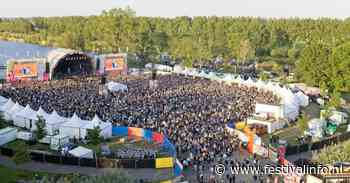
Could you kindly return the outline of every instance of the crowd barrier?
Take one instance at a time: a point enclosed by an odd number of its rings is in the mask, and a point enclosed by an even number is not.
[[[286,154],[287,156],[296,154],[306,152],[310,150],[317,150],[322,149],[325,147],[345,141],[350,139],[350,132],[347,132],[337,136],[333,136],[323,140],[315,142],[309,145],[310,144],[303,144],[299,145],[287,146],[286,150]]]
[[[81,158],[66,156],[62,156],[42,153],[36,152],[31,152],[30,155],[31,160],[35,161],[55,164],[70,165],[86,167],[103,168],[131,168],[129,169],[136,168],[173,168],[174,166],[173,162],[174,162],[173,158],[146,159],[142,160],[130,159],[117,159],[101,158],[93,159]]]

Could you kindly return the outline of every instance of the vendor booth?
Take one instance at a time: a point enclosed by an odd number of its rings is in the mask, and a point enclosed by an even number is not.
[[[48,134],[49,135],[54,135],[58,134],[61,123],[62,125],[65,121],[66,123],[68,119],[63,117],[59,116],[55,110],[47,117],[46,122],[46,127],[45,127]]]
[[[90,120],[86,125],[82,127],[83,131],[84,134],[85,132],[85,136],[87,135],[88,131],[94,129],[95,127],[99,127],[100,131],[101,129],[100,136],[103,137],[105,139],[106,139],[112,136],[112,124],[108,122],[103,122],[96,114],[91,122]]]
[[[281,118],[277,119],[272,118],[266,119],[256,117],[252,117],[247,119],[247,123],[248,125],[257,124],[265,125],[267,128],[267,132],[270,134],[274,132],[279,129],[282,129],[287,123],[287,121]]]
[[[80,146],[78,146],[78,147],[69,151],[69,155],[70,154],[75,157],[82,158],[86,158],[93,159],[94,155],[93,151],[90,149]]]
[[[85,121],[81,119],[74,113],[74,115],[66,122],[61,124],[59,128],[59,134],[63,136],[68,136],[71,138],[81,139],[80,138],[84,139],[86,134],[84,131],[83,126],[85,126],[87,121]]]
[[[9,99],[4,105],[0,107],[0,111],[3,112],[4,118],[6,120],[11,120],[10,118],[12,117],[6,112],[8,111],[16,104],[11,100],[13,99]]]
[[[16,121],[22,125],[24,124],[24,126],[20,126],[32,131],[36,130],[36,122],[38,121],[38,117],[36,111],[34,111],[28,104],[24,109],[16,113],[15,114],[15,115],[17,119]]]
[[[8,120],[12,120],[14,125],[20,127],[25,127],[25,125],[24,121],[21,121],[23,120],[17,118],[16,114],[24,109],[23,105],[22,107],[17,101],[16,104],[8,110],[6,111],[5,112],[5,119]]]

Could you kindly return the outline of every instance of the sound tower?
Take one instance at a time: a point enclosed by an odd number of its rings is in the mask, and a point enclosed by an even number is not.
[[[102,75],[101,78],[101,85],[105,85],[106,83],[106,75]]]
[[[48,62],[46,62],[45,65],[45,73],[49,74],[50,72],[50,66]]]

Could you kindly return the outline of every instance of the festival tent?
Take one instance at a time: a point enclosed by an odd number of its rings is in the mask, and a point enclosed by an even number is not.
[[[67,122],[63,123],[59,126],[59,134],[64,136],[68,136],[71,138],[75,138],[79,139],[81,138],[85,138],[85,134],[83,128],[83,126],[85,126],[87,121],[85,121],[81,119],[74,113],[74,114]]]
[[[109,91],[115,92],[120,91],[128,91],[128,87],[125,85],[120,83],[114,82],[110,82],[106,84],[107,87]]]
[[[0,96],[0,106],[2,106],[7,103],[8,99],[2,96]]]
[[[244,80],[239,76],[237,76],[234,81],[239,84],[243,84]]]
[[[210,72],[207,77],[209,79],[213,80],[217,80],[218,78],[218,77],[214,72]]]
[[[321,119],[318,119],[314,118],[316,119],[311,119],[308,123],[308,134],[312,136],[312,137],[321,138],[322,138],[324,134],[324,130],[326,126],[326,121]]]
[[[78,147],[69,151],[69,155],[70,154],[75,157],[82,158],[84,158],[93,159],[94,155],[93,151],[90,149],[80,146],[78,146]]]
[[[25,108],[22,110],[15,113],[15,115],[17,119],[17,123],[21,125],[19,126],[23,126],[28,129],[33,131],[34,130],[36,129],[36,122],[38,121],[38,117],[35,111],[27,104]]]
[[[91,130],[95,128],[95,127],[99,127],[101,131],[100,134],[100,136],[106,139],[112,136],[112,124],[109,122],[103,122],[95,113],[95,115],[92,121],[87,122],[87,124],[86,125],[82,127],[82,133],[86,133],[82,135],[85,136],[86,136],[88,132],[88,130]]]
[[[5,112],[11,109],[15,104],[12,100],[13,99],[9,99],[2,107],[1,105],[0,111]],[[7,116],[5,114],[4,118],[6,119]]]
[[[51,114],[49,114],[46,112],[40,107],[39,106],[39,110],[35,113],[37,113],[37,116],[39,116],[46,120],[47,120],[50,115]]]
[[[204,70],[201,70],[199,73],[199,77],[201,77],[206,78],[207,76],[207,75]]]
[[[308,106],[309,104],[309,97],[302,92],[300,91],[299,91],[295,94],[298,100],[300,105],[304,107]]]
[[[19,112],[24,109],[23,105],[22,107],[17,101],[15,105],[14,105],[9,109],[5,111],[5,119],[10,120],[12,120],[15,126],[24,127],[25,127],[25,124],[21,123],[17,118],[15,114],[18,112]]]
[[[69,119],[59,116],[57,112],[54,110],[46,119],[46,127],[45,127],[48,134],[49,135],[55,135],[56,133],[59,129],[60,125],[68,120]]]
[[[155,64],[149,63],[145,65],[145,68],[149,69],[153,69],[154,66],[154,69],[161,71],[172,71],[172,67],[165,65],[159,64]]]
[[[184,69],[185,68],[180,65],[175,65],[174,68],[174,72],[177,73],[181,73]]]
[[[234,81],[235,77],[231,74],[225,74],[223,79],[222,80],[228,83],[232,83]]]
[[[263,88],[266,84],[267,83],[263,83],[265,82],[259,79],[255,84],[256,87],[260,89],[261,88]]]

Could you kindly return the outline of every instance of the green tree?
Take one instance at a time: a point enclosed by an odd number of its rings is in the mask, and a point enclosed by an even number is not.
[[[263,81],[267,81],[269,77],[267,73],[265,72],[260,72],[259,77],[259,79]]]
[[[47,133],[46,132],[46,128],[45,130],[46,124],[45,120],[42,116],[38,116],[38,120],[35,125],[36,125],[35,135],[37,140],[39,140],[45,137]]]
[[[251,44],[249,40],[242,40],[240,43],[239,53],[238,57],[240,61],[244,63],[246,61],[253,58],[255,54],[255,50],[253,49]]]
[[[323,84],[328,88],[332,87],[331,82],[331,67],[330,60],[331,50],[328,45],[327,45],[322,41],[317,41],[313,42],[310,42],[308,46],[304,49],[299,60],[296,65],[296,73],[298,78],[303,81],[309,85],[314,86],[319,86]]]
[[[129,6],[128,6],[123,9],[124,8],[114,8],[109,10],[105,10],[102,12],[102,16],[116,16],[114,17],[123,16],[127,16],[134,17],[136,16],[136,12]]]
[[[331,84],[333,89],[335,90],[342,91],[340,90],[346,91],[350,91],[350,42],[341,45],[333,49],[332,55],[330,60],[330,64],[329,67],[331,67]]]
[[[306,114],[302,114],[302,116],[298,119],[297,124],[300,131],[303,132],[308,129],[308,122],[309,120]]]
[[[95,126],[97,127],[93,127],[95,128],[93,129],[88,130],[88,134],[87,136],[88,140],[92,143],[91,144],[97,145],[101,143],[101,135],[100,137],[101,129],[100,130],[99,126]]]

